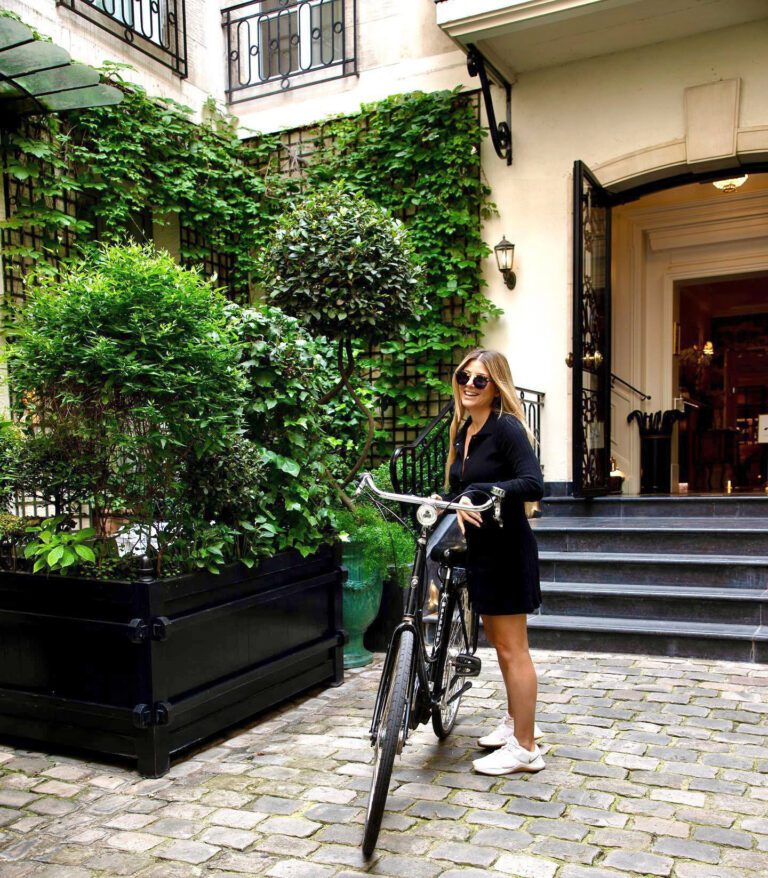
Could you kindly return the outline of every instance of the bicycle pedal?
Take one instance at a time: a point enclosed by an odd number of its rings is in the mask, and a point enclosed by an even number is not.
[[[460,653],[451,660],[454,672],[457,676],[464,677],[474,677],[479,675],[481,671],[482,665],[481,659],[474,655],[464,653]]]
[[[446,706],[450,704],[454,701],[461,697],[464,693],[472,687],[472,683],[468,681],[463,684],[461,688],[454,693],[446,702]]]

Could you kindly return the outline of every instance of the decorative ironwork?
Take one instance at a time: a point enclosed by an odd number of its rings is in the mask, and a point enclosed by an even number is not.
[[[612,388],[617,381],[638,395],[645,400],[651,400],[652,396],[637,388],[614,373],[612,371],[610,375],[611,381],[611,386]]]
[[[574,274],[573,353],[566,362],[573,367],[573,477],[575,494],[593,495],[607,492],[610,467],[610,274],[610,208],[606,194],[595,178],[581,162],[576,162],[574,169]]]
[[[470,76],[479,78],[483,95],[491,140],[497,155],[501,158],[506,160],[507,166],[512,164],[511,105],[511,85],[504,77],[483,55],[474,44],[468,44],[467,68]],[[491,78],[505,90],[506,102],[506,120],[497,124],[496,117],[490,90]]]
[[[450,401],[440,412],[421,432],[415,440],[397,448],[390,459],[390,476],[396,493],[409,493],[424,496],[443,490],[448,452],[449,431],[453,415],[453,401]],[[523,406],[527,422],[534,435],[536,456],[541,463],[541,412],[544,405],[545,393],[518,387],[518,392]]]
[[[167,67],[181,78],[186,78],[188,74],[187,57],[185,0],[56,0],[58,6],[63,6],[84,18]]]
[[[249,0],[222,10],[228,61],[228,81],[227,92],[229,103],[236,103],[357,74],[356,46],[357,38],[356,0]]]

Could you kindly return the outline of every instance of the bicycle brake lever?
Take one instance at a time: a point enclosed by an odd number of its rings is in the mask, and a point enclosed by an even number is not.
[[[358,482],[355,490],[353,496],[355,499],[359,497],[362,492],[365,485],[366,480],[370,473],[363,473]]]

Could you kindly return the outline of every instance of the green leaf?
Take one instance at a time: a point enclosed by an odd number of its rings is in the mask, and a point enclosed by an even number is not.
[[[59,545],[53,548],[48,554],[46,560],[47,565],[52,568],[56,566],[63,557],[65,550],[63,546]]]
[[[96,556],[92,549],[88,546],[78,544],[74,546],[75,551],[80,558],[86,561],[93,563],[96,561]]]

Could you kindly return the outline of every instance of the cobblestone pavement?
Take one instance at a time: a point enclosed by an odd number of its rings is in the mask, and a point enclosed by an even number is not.
[[[536,775],[490,778],[471,773],[477,735],[494,723],[503,708],[501,677],[490,650],[482,650],[484,674],[465,698],[453,737],[440,744],[427,726],[417,730],[395,769],[395,783],[376,855],[366,864],[359,853],[371,755],[367,734],[379,665],[349,673],[343,687],[310,693],[180,762],[163,779],[143,780],[124,768],[0,747],[0,878],[99,878],[128,875],[143,878],[242,878],[251,874],[290,878],[346,878],[366,874],[410,878],[513,876],[528,878],[636,878],[641,875],[689,878],[766,878],[768,869],[768,667],[696,660],[535,651],[540,680],[539,722],[545,732],[546,770]]]

